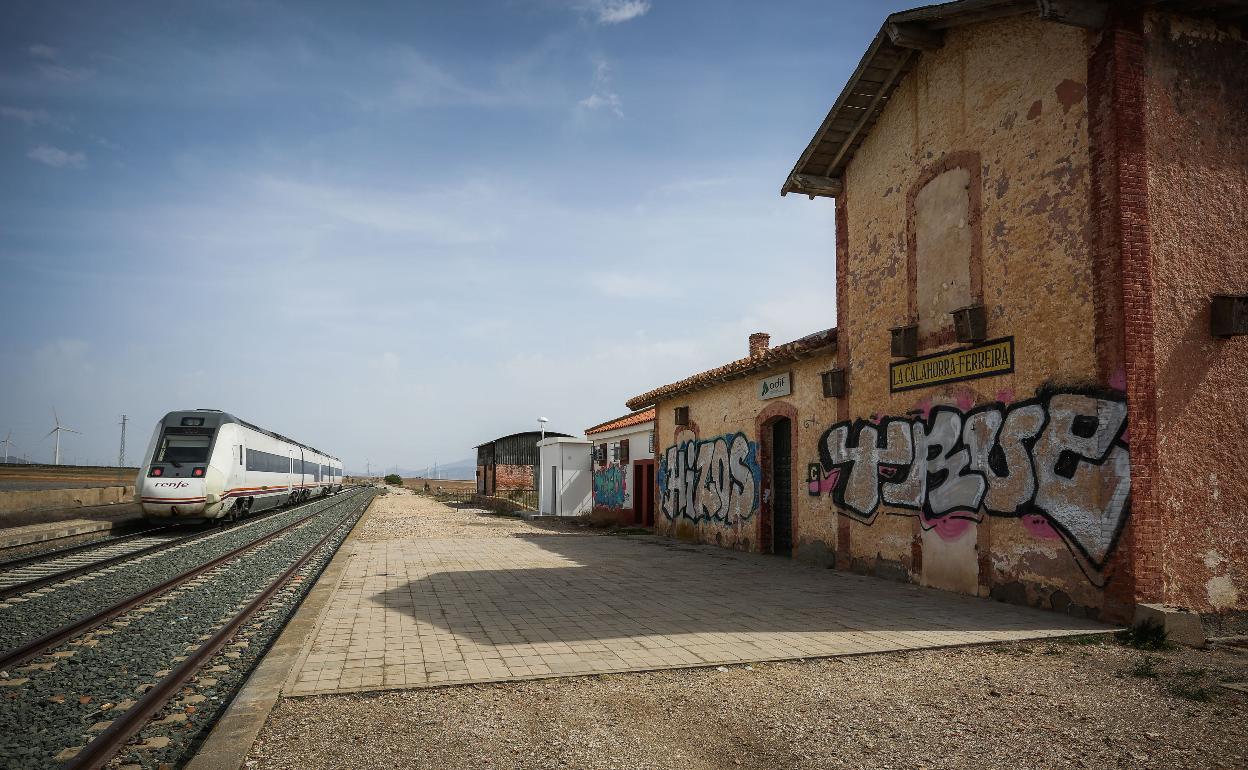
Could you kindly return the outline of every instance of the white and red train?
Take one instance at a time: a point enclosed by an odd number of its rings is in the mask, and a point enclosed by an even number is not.
[[[339,459],[277,433],[255,426],[220,410],[201,410],[169,412],[157,425],[136,482],[136,497],[146,516],[153,518],[177,518],[236,519],[251,511],[258,511],[341,491],[343,483],[343,467]]]

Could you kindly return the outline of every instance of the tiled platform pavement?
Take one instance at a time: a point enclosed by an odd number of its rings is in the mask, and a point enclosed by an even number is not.
[[[302,695],[849,654],[1034,638],[1108,630],[1106,625],[1047,612],[757,556],[642,537],[549,535],[484,539],[410,539],[348,544],[354,551],[328,607],[284,687],[284,695]]]

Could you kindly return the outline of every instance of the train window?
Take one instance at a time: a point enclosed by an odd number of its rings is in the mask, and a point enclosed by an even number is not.
[[[205,436],[164,435],[155,458],[155,462],[168,463],[202,463],[208,460],[211,437]]]

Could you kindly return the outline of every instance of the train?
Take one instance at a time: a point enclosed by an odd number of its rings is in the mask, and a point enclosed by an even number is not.
[[[216,409],[197,409],[170,412],[157,423],[136,480],[136,499],[148,519],[222,519],[232,522],[250,513],[340,492],[343,487],[343,463],[336,457],[272,431],[267,430]]]

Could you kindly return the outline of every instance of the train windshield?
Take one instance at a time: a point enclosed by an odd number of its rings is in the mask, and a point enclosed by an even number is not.
[[[208,459],[212,437],[196,435],[172,435],[166,434],[162,439],[153,461],[157,463],[205,463]]]

